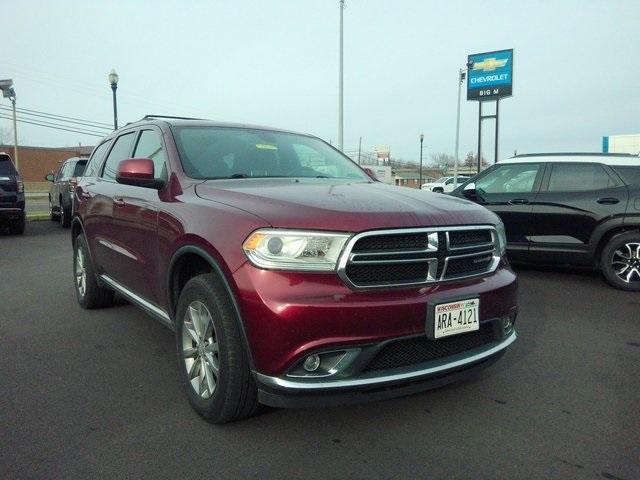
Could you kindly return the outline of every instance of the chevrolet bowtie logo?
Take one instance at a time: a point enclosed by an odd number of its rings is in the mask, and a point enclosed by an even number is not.
[[[507,63],[508,59],[503,59],[499,60],[495,58],[486,58],[483,62],[474,63],[473,70],[481,70],[487,72],[493,71],[504,66]]]

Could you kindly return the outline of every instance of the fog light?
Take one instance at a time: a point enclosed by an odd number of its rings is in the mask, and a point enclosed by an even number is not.
[[[320,359],[319,355],[315,354],[308,356],[305,360],[303,364],[303,368],[308,372],[312,372],[317,370],[319,368],[320,364]]]
[[[502,319],[503,330],[505,333],[510,331],[513,327],[513,325],[512,318],[509,316],[507,316]]]

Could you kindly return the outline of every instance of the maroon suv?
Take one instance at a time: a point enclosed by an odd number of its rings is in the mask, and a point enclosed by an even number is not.
[[[330,145],[312,136],[253,126],[224,124],[199,120],[148,116],[113,133],[96,147],[77,186],[72,230],[76,295],[83,308],[107,307],[116,291],[174,330],[181,373],[191,405],[211,422],[224,422],[252,414],[258,403],[281,407],[338,404],[408,394],[466,377],[494,362],[515,339],[516,279],[505,258],[505,232],[496,214],[463,199],[382,184]]]

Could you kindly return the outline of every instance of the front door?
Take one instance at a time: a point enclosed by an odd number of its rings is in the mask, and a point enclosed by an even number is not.
[[[544,168],[544,163],[512,163],[498,164],[477,178],[475,185],[476,194],[473,199],[498,215],[504,223],[506,229],[508,256],[514,260],[527,260],[529,244],[529,238],[534,228],[531,217],[532,207],[541,184]]]

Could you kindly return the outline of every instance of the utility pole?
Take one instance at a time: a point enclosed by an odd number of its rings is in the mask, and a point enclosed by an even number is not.
[[[362,163],[361,162],[361,149],[362,137],[359,137],[358,157],[358,164]]]
[[[338,131],[338,149],[343,152],[343,15],[345,0],[339,0],[340,12],[340,21],[339,44],[339,98]]]
[[[14,148],[14,156],[13,160],[16,170],[18,170],[18,156],[17,133],[16,105],[16,95],[15,91],[13,87],[13,79],[4,79],[0,81],[0,89],[4,98],[8,98],[12,102],[13,124]]]

